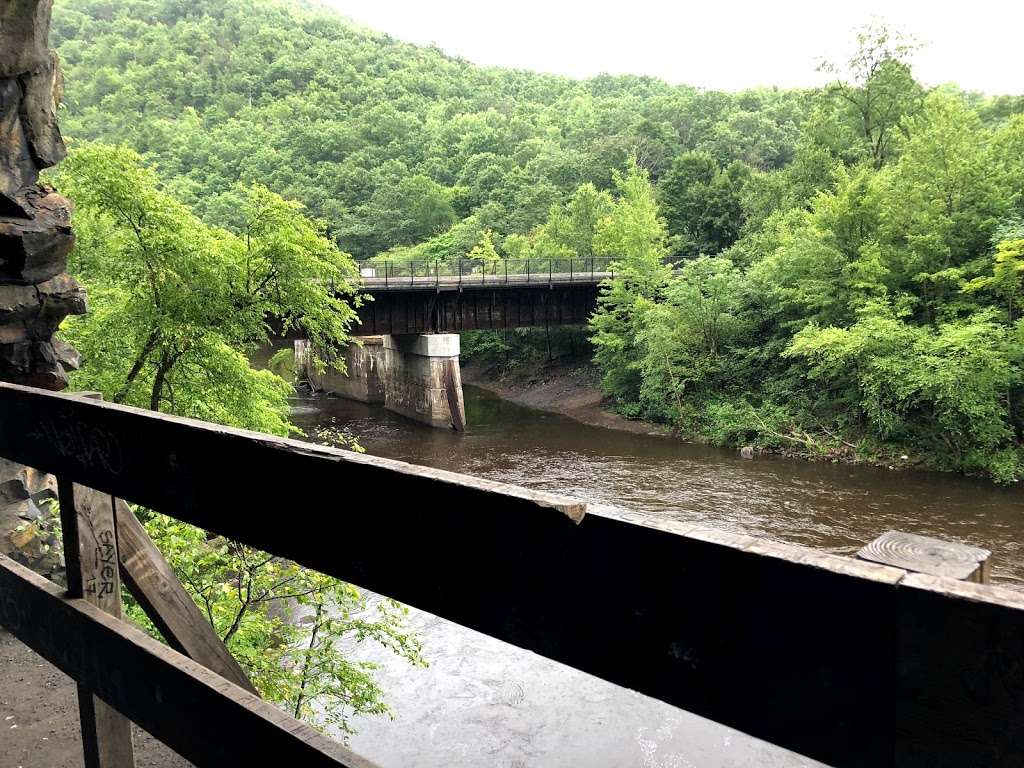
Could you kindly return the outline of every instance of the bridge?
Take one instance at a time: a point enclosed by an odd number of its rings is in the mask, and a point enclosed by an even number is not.
[[[360,333],[368,335],[440,333],[585,324],[596,307],[599,282],[615,276],[611,257],[510,259],[487,262],[464,259],[449,260],[361,262],[361,291],[373,298],[359,309]]]
[[[305,341],[296,341],[297,359],[312,387],[363,402],[383,404],[387,409],[434,426],[462,431],[466,425],[459,366],[460,332],[586,324],[596,307],[601,281],[614,277],[614,259],[607,257],[534,259],[373,261],[360,263],[360,291],[371,299],[359,307],[358,341],[344,350],[317,350],[321,357],[337,360],[325,370],[304,363],[313,351]]]

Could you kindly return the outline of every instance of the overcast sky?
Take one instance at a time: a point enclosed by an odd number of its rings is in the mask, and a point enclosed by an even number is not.
[[[480,64],[513,67],[585,77],[605,72],[654,75],[669,81],[719,89],[740,89],[757,85],[804,86],[823,82],[815,67],[823,56],[839,59],[850,50],[854,29],[876,16],[927,45],[916,57],[915,73],[927,86],[955,81],[965,88],[995,93],[1024,93],[1024,58],[1022,52],[1024,0],[975,0],[948,4],[945,0],[865,0],[840,4],[834,0],[785,0],[777,1],[703,0],[697,4],[679,0],[506,0],[500,3],[483,0],[321,0],[357,21],[408,42],[435,43],[446,52]]]

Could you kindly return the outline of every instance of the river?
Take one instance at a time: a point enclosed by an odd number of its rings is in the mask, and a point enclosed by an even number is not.
[[[665,436],[629,433],[584,425],[564,417],[518,406],[476,387],[464,387],[469,430],[463,434],[428,428],[374,406],[328,397],[296,397],[292,421],[308,431],[327,426],[352,431],[369,453],[616,505],[647,513],[850,555],[888,528],[980,545],[993,551],[993,580],[1024,589],[1024,495],[1019,487],[999,488],[983,481],[944,474],[813,463],[775,457],[742,460],[734,452],[684,443]],[[409,624],[422,638],[431,669],[411,669],[377,647],[349,646],[352,656],[382,665],[378,675],[396,718],[356,718],[352,747],[384,766],[507,766],[511,768],[576,766],[666,768],[793,768],[820,765],[745,735],[513,647],[414,609]]]
[[[732,451],[685,443],[669,437],[631,433],[584,425],[564,417],[515,405],[476,387],[464,387],[469,430],[463,434],[428,428],[376,407],[334,398],[304,398],[297,401],[293,420],[304,429],[333,424],[354,432],[368,453],[560,493],[671,518],[804,545],[839,554],[851,554],[886,530],[895,529],[973,544],[992,550],[994,581],[1024,587],[1024,488],[1006,487],[950,474],[809,462],[770,456],[745,461]]]

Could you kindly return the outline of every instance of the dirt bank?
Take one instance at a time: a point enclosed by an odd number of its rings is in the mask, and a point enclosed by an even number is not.
[[[473,363],[464,364],[462,368],[463,382],[492,392],[514,403],[566,416],[585,424],[641,434],[668,435],[666,429],[644,422],[628,420],[608,409],[607,404],[599,389],[598,373],[585,359],[562,359],[537,365],[531,369],[503,373],[499,366]]]

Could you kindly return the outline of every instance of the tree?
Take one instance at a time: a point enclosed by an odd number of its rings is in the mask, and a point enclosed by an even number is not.
[[[65,331],[88,362],[72,381],[75,386],[101,390],[108,399],[208,420],[286,434],[288,383],[266,371],[253,371],[244,355],[269,338],[271,321],[283,328],[301,327],[321,350],[346,343],[354,314],[350,281],[355,273],[352,260],[324,238],[314,223],[303,217],[299,208],[259,185],[242,190],[244,229],[237,234],[208,226],[162,190],[154,174],[129,150],[90,144],[78,146],[62,169],[61,184],[77,205],[76,222],[82,237],[69,265],[90,291],[93,311],[67,326]]]
[[[288,398],[293,386],[270,371],[253,370],[245,354],[268,340],[270,323],[303,328],[318,345],[344,344],[355,312],[347,301],[355,266],[294,206],[260,185],[241,190],[243,228],[238,234],[207,226],[166,193],[134,152],[101,145],[78,146],[64,167],[61,184],[77,203],[76,224],[81,237],[70,265],[88,287],[93,300],[92,312],[66,329],[85,360],[72,385],[102,391],[108,398],[217,422],[289,434]],[[212,625],[265,697],[283,704],[296,716],[350,733],[349,718],[355,713],[386,714],[389,710],[373,677],[373,665],[349,661],[340,647],[342,640],[374,640],[415,664],[423,664],[417,639],[402,628],[405,609],[390,600],[377,603],[371,611],[357,588],[254,549],[145,510],[137,510],[153,538]],[[136,605],[129,613],[156,635],[156,631]]]
[[[619,197],[613,204],[611,213],[599,222],[594,244],[596,254],[613,256],[612,268],[616,277],[603,282],[597,310],[590,321],[595,349],[595,362],[602,371],[602,385],[607,392],[624,401],[635,400],[639,392],[641,351],[637,345],[637,335],[648,309],[662,298],[671,271],[663,262],[667,254],[665,223],[659,215],[653,187],[646,172],[632,162],[626,174],[616,174],[615,181]]]
[[[1020,314],[1019,308],[1024,297],[1024,225],[1004,228],[998,235],[993,257],[992,274],[974,279],[965,286],[968,291],[991,291],[1003,301],[1006,307],[1006,322],[1012,325]]]
[[[948,465],[993,472],[1002,481],[1012,481],[1024,468],[1024,451],[1014,444],[1014,428],[1008,423],[1007,394],[1021,379],[1021,371],[1014,362],[1013,342],[1005,327],[993,321],[992,312],[983,312],[967,320],[943,324],[934,329],[910,325],[893,316],[883,305],[876,305],[849,329],[811,325],[799,332],[785,354],[808,361],[810,379],[827,385],[853,389],[865,419],[880,436],[934,449],[937,444],[944,447],[938,456]]]
[[[393,222],[385,233],[390,240],[397,243],[410,244],[441,233],[455,223],[456,217],[449,191],[425,175],[418,174],[403,178],[392,193],[390,187],[379,187],[377,203],[382,209],[378,222]]]
[[[818,69],[838,76],[831,89],[848,108],[849,119],[853,121],[865,144],[867,152],[875,168],[881,168],[895,153],[896,136],[906,133],[902,122],[905,117],[914,115],[919,110],[924,91],[911,75],[910,60],[920,46],[911,39],[891,30],[879,22],[871,22],[857,33],[858,48],[848,61],[844,71],[836,64],[824,61]]]
[[[691,427],[699,420],[697,404],[719,385],[722,365],[731,345],[743,329],[742,275],[728,259],[703,256],[686,263],[667,285],[664,302],[653,305],[646,314],[639,336],[639,344],[642,350],[640,400],[647,415],[657,415],[679,426]]]
[[[493,241],[493,232],[488,229],[484,231],[480,240],[471,250],[467,256],[471,260],[481,262],[485,267],[501,260],[500,256],[496,250]]]
[[[368,641],[382,645],[413,666],[425,666],[419,640],[403,627],[408,609],[387,597],[371,601],[356,587],[222,537],[211,537],[201,530],[157,513],[138,510],[147,530],[218,635],[245,670],[261,695],[284,706],[294,717],[312,722],[320,728],[334,727],[346,735],[355,733],[349,721],[353,715],[387,715],[391,712],[374,677],[375,663],[351,661],[341,646]],[[157,631],[141,608],[129,599],[129,616],[157,637]]]
[[[988,138],[979,118],[957,99],[940,92],[929,94],[919,115],[908,121],[912,133],[899,160],[884,170],[873,184],[879,213],[879,239],[883,261],[896,280],[919,297],[924,318],[932,322],[945,312],[951,296],[958,294],[961,281],[976,276],[987,254],[991,237],[1000,220],[1011,212],[1007,195],[998,183],[998,174],[985,147]]]
[[[664,209],[669,233],[677,237],[676,249],[681,255],[718,254],[729,246],[738,238],[743,222],[741,198],[743,188],[750,175],[750,169],[742,163],[733,163],[722,171],[711,156],[701,152],[690,152],[678,156],[673,162],[672,168],[659,185],[659,199]]]

